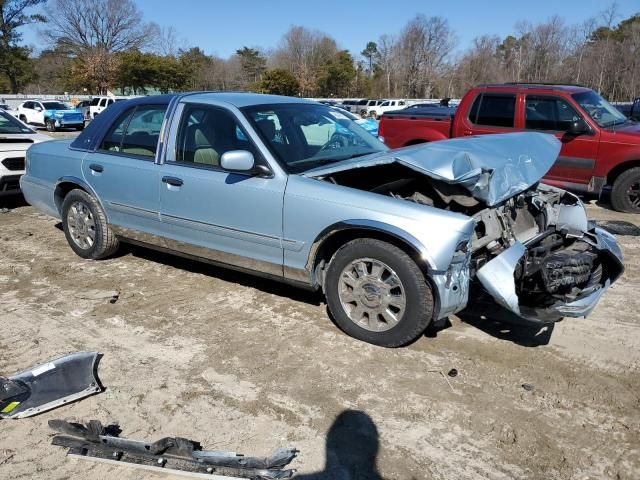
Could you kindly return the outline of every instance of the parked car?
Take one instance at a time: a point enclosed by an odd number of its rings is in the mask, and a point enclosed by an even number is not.
[[[377,105],[366,108],[366,114],[370,116],[375,119],[379,118],[383,113],[390,111],[406,108],[407,104],[406,100],[387,100]]]
[[[0,196],[19,192],[19,180],[25,169],[25,152],[32,144],[51,140],[51,137],[37,133],[12,115],[4,110],[0,109]]]
[[[362,116],[366,116],[370,113],[368,113],[368,109],[372,107],[378,106],[385,102],[387,100],[379,99],[370,99],[365,101],[366,102],[361,105],[359,105],[357,113]]]
[[[615,107],[622,113],[627,117],[635,121],[640,122],[640,96],[634,100],[634,101],[630,103],[620,104],[616,104]]]
[[[605,187],[611,187],[611,205],[619,211],[640,213],[640,124],[632,122],[594,91],[584,87],[535,84],[482,85],[467,92],[454,114],[446,116],[427,110],[420,112],[414,110],[386,113],[381,120],[379,134],[391,148],[464,136],[526,131],[540,131],[552,134],[562,142],[560,156],[544,177],[545,183],[580,192],[599,195]]]
[[[81,101],[76,105],[76,109],[78,109],[82,114],[84,119],[86,120],[90,120],[91,118],[90,113],[89,113],[91,101],[89,100],[83,100],[85,101]]]
[[[49,131],[53,132],[60,128],[73,128],[77,130],[83,130],[84,126],[84,119],[80,111],[67,105],[60,101],[44,101],[30,100],[22,103],[18,108],[19,119],[26,124],[33,125],[39,127],[44,127]]]
[[[369,133],[377,138],[378,134],[378,121],[374,119],[370,118],[364,118],[360,116],[353,114],[349,112],[340,112],[350,119],[367,131]]]
[[[495,300],[513,313],[537,322],[552,322],[560,318],[585,316],[623,271],[621,250],[613,236],[589,223],[582,203],[572,194],[538,182],[559,155],[560,143],[553,135],[534,133],[488,136],[454,140],[393,151],[336,110],[307,100],[280,96],[228,92],[167,95],[140,98],[111,106],[75,138],[34,145],[27,154],[27,171],[20,181],[26,200],[35,207],[62,220],[64,233],[73,251],[83,258],[100,259],[112,255],[124,240],[258,274],[306,288],[323,290],[335,321],[346,333],[365,341],[389,347],[404,345],[420,336],[431,321],[443,319],[467,306],[471,285],[482,285]],[[330,124],[350,139],[322,138]]]
[[[126,100],[125,98],[119,98],[102,96],[99,96],[92,98],[89,107],[89,118],[93,119],[108,107],[114,103]]]
[[[8,104],[4,103],[0,103],[0,109],[5,111],[11,115],[17,118],[19,118],[19,114],[18,110],[11,107]]]

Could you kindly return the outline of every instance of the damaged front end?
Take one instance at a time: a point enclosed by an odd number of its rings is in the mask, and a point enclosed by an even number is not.
[[[473,253],[472,271],[489,294],[500,304],[520,317],[543,323],[556,321],[564,317],[579,317],[589,315],[604,292],[624,271],[621,249],[612,235],[588,222],[584,208],[579,199],[570,193],[541,184],[537,189],[520,194],[499,207],[478,213],[474,216],[476,227],[472,244]]]
[[[425,206],[433,216],[440,210],[466,215],[474,220],[475,229],[468,243],[462,242],[453,255],[446,275],[432,275],[441,303],[440,318],[460,310],[466,306],[468,287],[478,281],[497,302],[518,316],[539,322],[552,322],[566,316],[577,317],[589,314],[603,293],[623,272],[622,253],[614,237],[588,222],[583,204],[574,194],[538,183],[557,159],[561,143],[552,135],[526,132],[463,138],[419,145],[343,162],[307,172],[307,176]]]

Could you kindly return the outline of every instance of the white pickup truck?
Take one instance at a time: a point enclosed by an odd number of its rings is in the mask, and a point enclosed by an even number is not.
[[[387,100],[379,104],[368,107],[366,113],[371,117],[375,119],[379,118],[382,114],[388,111],[399,110],[406,108],[407,104],[406,100]]]

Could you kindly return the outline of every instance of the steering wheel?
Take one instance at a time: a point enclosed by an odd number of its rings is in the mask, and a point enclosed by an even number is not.
[[[348,138],[344,135],[338,133],[334,133],[326,144],[323,145],[316,155],[320,153],[324,152],[328,150],[334,150],[346,147],[348,146],[349,142]]]

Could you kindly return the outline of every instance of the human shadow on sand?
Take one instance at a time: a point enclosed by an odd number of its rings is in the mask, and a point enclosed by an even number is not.
[[[379,436],[377,428],[372,419],[365,412],[354,410],[345,410],[337,416],[328,432],[326,442],[326,458],[324,470],[315,473],[298,475],[294,478],[298,480],[383,480],[377,469],[377,458],[379,447]]]

